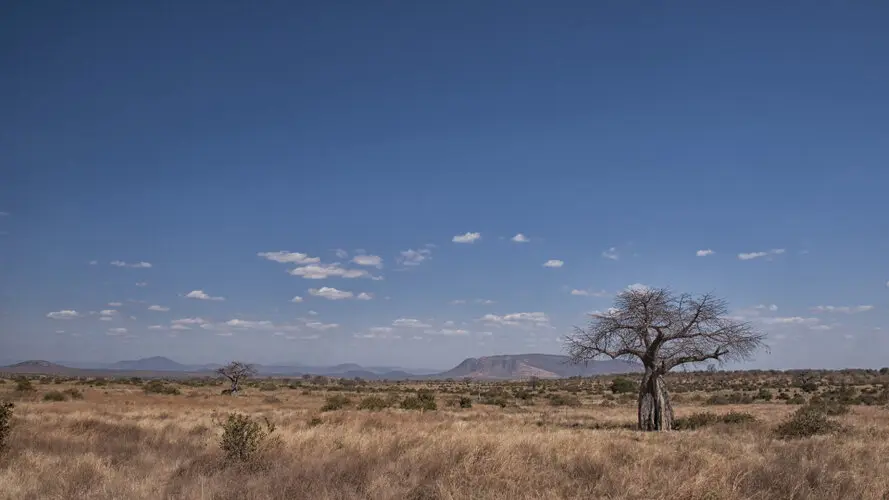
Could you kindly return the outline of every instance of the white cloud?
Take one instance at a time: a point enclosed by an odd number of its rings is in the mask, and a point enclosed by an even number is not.
[[[136,282],[135,286],[136,285],[138,287],[145,287],[149,284],[146,282]]]
[[[563,267],[564,263],[562,260],[552,259],[546,261],[543,265],[544,267],[553,268],[559,268]]]
[[[429,328],[432,326],[417,319],[411,318],[399,318],[394,320],[392,324],[395,327],[424,328]]]
[[[104,316],[99,318],[100,321],[112,321],[112,318],[108,316]]]
[[[616,247],[612,247],[602,252],[602,257],[612,260],[619,260],[620,257]]]
[[[549,318],[544,312],[521,312],[508,314],[501,316],[493,314],[485,314],[479,321],[495,326],[522,326],[526,327],[549,326]]]
[[[289,271],[290,275],[300,276],[306,279],[325,279],[329,277],[339,277],[351,279],[353,278],[370,277],[368,271],[361,269],[348,269],[341,267],[337,264],[333,264],[327,265],[323,264],[317,265],[313,264],[308,266],[298,267]]]
[[[522,233],[518,233],[513,238],[512,236],[511,241],[518,243],[525,243],[530,242],[530,239],[523,234]]]
[[[452,242],[456,243],[460,243],[464,244],[473,243],[481,238],[481,234],[477,232],[468,232],[461,235],[457,235],[452,238]]]
[[[208,320],[198,317],[192,318],[184,318],[178,319],[171,321],[171,324],[178,325],[202,325],[209,324]]]
[[[699,250],[696,252],[696,256],[703,257],[713,255],[715,252],[711,249],[701,249],[703,250]]]
[[[763,310],[768,309],[768,310],[773,312],[778,310],[778,306],[774,304],[768,305],[761,304],[756,306],[755,305],[755,309]]]
[[[743,260],[750,260],[765,257],[772,255],[780,255],[785,253],[785,249],[771,249],[773,250],[745,253],[738,253],[738,259]]]
[[[820,319],[812,317],[808,318],[796,316],[792,317],[764,317],[759,320],[766,324],[783,325],[813,325],[819,323]]]
[[[394,328],[390,327],[384,327],[374,327],[370,328],[370,331],[374,333],[390,333],[394,331]]]
[[[644,284],[639,283],[635,283],[630,285],[626,288],[627,291],[638,292],[645,292],[651,289],[650,288],[650,287]]]
[[[232,319],[225,322],[225,325],[232,327],[250,329],[264,329],[273,326],[273,322],[266,320],[256,321],[252,321],[237,319]]]
[[[148,262],[143,261],[134,263],[128,263],[118,260],[116,260],[109,263],[113,266],[119,267],[140,268],[151,268],[152,264]]]
[[[300,296],[294,296],[292,300],[291,298],[291,302],[298,303],[300,303],[304,301],[304,299]]]
[[[150,330],[163,330],[167,329],[167,327],[162,325],[152,325],[147,327]]]
[[[215,301],[224,301],[225,299],[224,297],[216,296],[211,296],[207,294],[202,290],[194,290],[185,295],[186,299],[187,298],[202,300]]]
[[[400,252],[400,256],[395,260],[400,264],[407,266],[415,266],[419,265],[424,261],[431,258],[431,250],[425,248],[417,250],[410,249]]]
[[[372,255],[356,255],[352,260],[353,263],[364,266],[372,266],[378,268],[382,268],[382,259],[380,256]]]
[[[170,308],[168,307],[163,306],[159,305],[152,305],[148,307],[148,310],[153,311],[162,312],[166,312],[170,310]]]
[[[348,299],[353,297],[353,293],[349,291],[345,291],[330,287],[323,287],[319,289],[310,289],[308,290],[311,295],[325,298],[331,300],[337,300]]]
[[[820,324],[818,325],[814,325],[809,327],[810,330],[823,331],[827,331],[833,329],[833,325],[826,325]]]
[[[103,316],[107,316],[105,317],[116,315],[118,311],[109,309],[110,310],[104,310],[100,311],[100,315]]]
[[[90,260],[92,261],[89,261],[89,265],[94,266],[98,265],[98,261],[94,260]]]
[[[125,328],[109,328],[107,332],[108,335],[114,336],[126,334],[129,331]]]
[[[853,314],[870,311],[875,307],[871,305],[845,306],[818,305],[812,308],[813,310],[817,312],[838,313]]]
[[[451,305],[455,305],[466,304],[467,301],[464,299],[455,299],[451,301],[450,302]]]
[[[356,297],[357,300],[371,300],[373,297],[373,295],[365,292],[360,292]]]
[[[393,340],[402,338],[398,335],[393,335],[390,333],[370,332],[372,333],[361,334],[363,333],[357,333],[353,335],[354,338],[363,339],[370,339]]]
[[[313,310],[309,310],[308,313],[309,315],[313,316],[317,316],[318,314],[317,312]]]
[[[596,291],[577,289],[572,289],[570,292],[571,295],[578,296],[606,297],[609,294],[604,290]]]
[[[325,331],[329,329],[337,328],[339,325],[335,323],[326,324],[322,322],[309,322],[304,325],[310,329]]]
[[[191,330],[191,328],[185,325],[181,324],[173,324],[170,328],[171,330],[182,331],[187,330]]]
[[[60,319],[60,320],[76,318],[82,316],[75,310],[62,310],[48,313],[45,317],[52,319]]]
[[[316,257],[311,257],[304,253],[283,251],[277,251],[275,252],[259,252],[257,255],[271,261],[282,263],[307,264],[312,264],[320,262],[320,258]]]
[[[474,301],[476,304],[489,305],[493,304],[496,302],[494,300],[488,299],[477,299]]]
[[[334,251],[336,256],[341,259],[345,259],[348,257],[348,253],[346,250],[342,249],[337,249],[335,250]]]
[[[438,330],[425,330],[424,333],[433,335],[456,336],[468,335],[470,333],[468,330],[460,329],[440,329]]]
[[[113,307],[118,307],[122,306],[122,303],[120,302],[110,302],[106,305]]]

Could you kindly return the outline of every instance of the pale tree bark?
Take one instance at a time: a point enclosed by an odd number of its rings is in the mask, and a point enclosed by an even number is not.
[[[647,368],[641,382],[638,403],[638,429],[646,431],[671,431],[674,415],[668,392],[662,375],[655,370]]]

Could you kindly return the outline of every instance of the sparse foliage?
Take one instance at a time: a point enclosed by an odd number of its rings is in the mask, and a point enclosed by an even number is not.
[[[228,379],[231,385],[228,394],[232,395],[236,395],[240,389],[240,383],[257,374],[256,370],[253,365],[238,361],[233,361],[225,366],[218,368],[215,372],[219,375]]]
[[[143,391],[147,394],[154,394],[177,395],[181,394],[181,391],[176,387],[170,384],[167,384],[160,380],[152,380],[143,386]]]
[[[348,397],[338,394],[326,397],[325,404],[321,407],[321,412],[338,410],[342,409],[351,404],[351,400]]]
[[[4,452],[6,445],[6,441],[11,430],[12,421],[14,406],[13,402],[0,402],[0,452]]]
[[[566,347],[574,363],[600,358],[623,359],[641,362],[646,369],[640,385],[638,403],[638,427],[642,430],[668,430],[672,429],[673,411],[663,377],[676,366],[713,361],[737,360],[746,359],[763,346],[764,334],[755,330],[750,324],[728,317],[728,307],[726,302],[709,294],[697,297],[687,294],[677,295],[666,289],[633,288],[618,295],[612,308],[605,312],[593,314],[590,324],[586,329],[576,327],[574,334],[567,337]]]
[[[223,422],[217,422],[223,431],[220,441],[220,445],[229,461],[240,462],[247,462],[256,458],[270,435],[274,432],[275,427],[268,418],[264,418],[264,425],[246,415],[234,413],[229,415]]]
[[[67,399],[64,393],[57,391],[49,391],[43,395],[43,401],[50,402],[59,402],[64,401]]]
[[[820,407],[809,405],[805,405],[796,410],[789,418],[778,426],[775,430],[778,437],[785,439],[803,438],[823,434],[834,432],[841,428],[838,423],[830,419],[828,415]]]

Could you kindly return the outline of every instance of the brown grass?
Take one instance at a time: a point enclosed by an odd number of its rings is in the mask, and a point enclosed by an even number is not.
[[[319,413],[326,393],[320,391],[307,395],[288,388],[266,393],[254,389],[237,398],[217,395],[217,388],[184,388],[181,396],[145,395],[138,386],[114,386],[82,389],[86,399],[44,403],[37,398],[18,401],[8,452],[0,458],[0,498],[19,499],[459,499],[545,499],[576,498],[653,499],[885,499],[889,493],[889,411],[879,407],[855,407],[850,414],[839,418],[849,432],[792,441],[775,440],[772,428],[798,407],[781,403],[711,407],[677,405],[677,417],[701,411],[754,413],[758,422],[741,426],[718,425],[695,431],[649,434],[619,428],[634,421],[633,405],[604,406],[585,401],[581,408],[552,408],[540,399],[535,406],[502,408],[478,404],[466,411],[439,404],[439,410],[426,412],[389,409],[373,412],[350,409]],[[220,432],[213,419],[233,410],[273,420],[278,439],[256,463],[245,465],[226,464],[218,444]],[[312,418],[320,418],[321,424],[309,425]],[[353,401],[365,396],[351,393]]]

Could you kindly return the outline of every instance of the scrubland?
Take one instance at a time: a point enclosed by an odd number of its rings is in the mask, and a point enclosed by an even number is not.
[[[656,499],[889,499],[889,411],[882,400],[883,380],[877,374],[855,386],[819,378],[801,382],[815,384],[804,391],[798,381],[783,382],[754,377],[674,379],[674,408],[684,430],[648,434],[632,430],[636,412],[632,394],[612,394],[610,377],[582,380],[482,384],[463,382],[388,383],[321,380],[258,380],[236,397],[219,395],[222,386],[198,382],[157,384],[147,392],[143,381],[33,380],[31,390],[22,390],[10,379],[0,386],[0,398],[15,402],[6,448],[0,455],[0,497],[14,499],[558,499],[567,498]],[[875,394],[866,404],[850,404],[846,413],[830,417],[836,426],[816,436],[790,438],[777,434],[775,429],[801,406],[786,402],[794,397],[827,399],[842,393],[852,395]],[[232,412],[270,421],[275,429],[249,460],[230,460],[220,447],[221,423]],[[420,389],[434,402],[435,409],[403,403]],[[726,419],[689,417],[704,412],[716,415],[749,413],[753,418]]]

